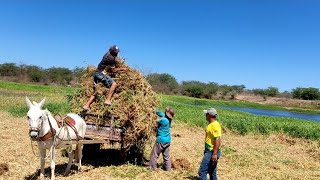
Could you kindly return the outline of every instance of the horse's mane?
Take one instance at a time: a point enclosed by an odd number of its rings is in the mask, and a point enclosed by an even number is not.
[[[48,116],[52,116],[51,112],[47,109],[44,109],[43,112]]]

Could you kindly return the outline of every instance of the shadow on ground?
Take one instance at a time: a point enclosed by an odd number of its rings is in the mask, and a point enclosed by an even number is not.
[[[197,176],[187,176],[189,177],[185,177],[185,179],[190,180],[199,180],[201,179]]]
[[[90,165],[94,167],[105,166],[112,166],[110,165],[116,166],[124,164],[125,162],[121,155],[121,151],[118,149],[102,149],[100,148],[100,144],[91,144],[89,145],[85,145],[83,149],[83,153],[82,164],[86,165]]]
[[[67,163],[63,164],[59,164],[55,166],[55,176],[64,176],[64,173],[67,166]],[[24,179],[27,180],[35,180],[39,179],[40,169],[39,169],[34,173],[25,177]],[[51,169],[52,168],[48,167],[46,169],[45,167],[45,172],[44,176],[46,177],[50,177],[51,175]],[[77,166],[73,165],[71,167],[71,173],[70,171],[69,175],[74,174],[74,173],[77,169]]]
[[[102,166],[118,166],[128,162],[122,159],[121,152],[119,149],[102,149],[100,148],[101,144],[90,144],[88,145],[84,145],[83,151],[82,164],[83,165],[87,166],[91,166],[94,168]],[[67,162],[64,164],[56,164],[55,169],[55,176],[63,176],[66,168],[67,166]],[[40,169],[39,169],[34,173],[23,178],[26,180],[31,180],[38,179],[40,173]],[[45,169],[45,177],[50,177],[51,175],[51,170],[50,165],[46,162]],[[77,172],[78,167],[76,165],[72,165],[70,175]],[[62,153],[62,156],[67,157],[67,152],[62,150],[63,151],[56,151]]]

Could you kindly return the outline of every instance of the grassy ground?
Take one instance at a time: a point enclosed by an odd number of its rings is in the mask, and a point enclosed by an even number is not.
[[[223,144],[222,148],[223,154],[219,161],[218,174],[220,179],[319,179],[320,175],[320,154],[319,143],[307,140],[291,138],[281,134],[274,134],[269,136],[255,135],[249,135],[243,136],[227,131],[223,133]],[[73,170],[69,176],[65,177],[62,174],[66,166],[67,158],[62,156],[61,150],[57,150],[56,173],[57,179],[196,179],[198,168],[202,157],[203,147],[204,132],[202,128],[192,127],[182,123],[174,123],[172,129],[172,136],[171,155],[173,160],[181,158],[185,159],[191,163],[191,170],[175,170],[168,172],[161,170],[154,172],[149,172],[146,167],[129,164],[112,165],[108,164],[108,154],[101,154],[100,161],[105,161],[105,165],[98,165],[89,161],[84,159],[82,171]],[[0,163],[7,163],[9,166],[9,171],[0,176],[0,180],[11,179],[29,179],[38,177],[39,159],[33,153],[28,135],[28,125],[25,117],[20,118],[14,117],[6,112],[0,112],[0,142],[1,146],[0,153]],[[49,179],[50,172],[49,165],[49,160],[47,157],[46,162],[46,179]],[[145,156],[148,157],[152,146],[152,141],[147,147]],[[158,162],[160,165],[162,161],[160,157]]]
[[[33,101],[40,102],[43,98],[47,97],[47,100],[44,108],[48,108],[51,112],[56,113],[66,114],[66,113],[71,111],[66,100],[67,95],[73,92],[75,89],[70,87],[38,85],[17,83],[4,81],[0,81],[0,109],[10,112],[12,115],[20,117],[24,116],[28,110],[25,101],[25,97],[28,96],[32,102]]]
[[[223,136],[222,155],[218,167],[218,174],[220,179],[320,179],[320,142],[318,136],[320,132],[319,123],[310,122],[286,118],[263,117],[217,108],[219,113],[219,120],[224,128]],[[204,128],[206,124],[202,110],[208,107],[215,107],[219,105],[228,105],[228,101],[212,101],[173,96],[163,96],[161,109],[168,105],[173,106],[177,112],[172,128],[172,135],[171,156],[173,160],[184,159],[190,163],[191,170],[174,170],[170,172],[159,170],[155,172],[149,172],[146,167],[129,164],[117,164],[117,153],[116,146],[107,145],[97,153],[99,163],[90,157],[94,154],[89,154],[85,151],[82,171],[76,171],[74,166],[71,174],[66,177],[62,175],[66,166],[67,159],[60,150],[57,151],[56,172],[57,179],[196,179],[199,165],[202,157],[204,145]],[[64,95],[72,92],[71,88],[46,86],[26,85],[14,83],[0,82],[0,164],[8,165],[9,171],[5,172],[0,170],[0,180],[13,179],[34,179],[38,178],[39,160],[34,142],[32,147],[28,135],[28,126],[26,116],[25,95],[32,100],[39,102],[43,97],[47,97],[46,105],[49,110],[63,114],[69,111]],[[146,147],[145,156],[148,159],[154,141],[152,139]],[[46,158],[46,179],[50,176],[49,159]],[[162,164],[161,157],[158,164]],[[253,105],[248,102],[248,106]]]

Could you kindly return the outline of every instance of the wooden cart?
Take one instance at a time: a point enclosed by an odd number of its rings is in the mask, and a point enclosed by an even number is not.
[[[122,142],[122,135],[124,131],[124,129],[113,126],[113,122],[114,118],[113,116],[111,117],[103,116],[105,117],[100,117],[98,118],[103,118],[108,120],[109,122],[110,120],[110,126],[104,126],[96,124],[91,123],[87,123],[86,135],[84,140],[81,140],[77,143],[86,144],[103,144],[107,143],[111,144],[116,142],[121,144]],[[87,116],[99,116],[95,113],[84,113],[80,114],[85,120]]]

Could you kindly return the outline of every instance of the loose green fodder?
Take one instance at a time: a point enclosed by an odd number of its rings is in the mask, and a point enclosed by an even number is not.
[[[110,125],[110,118],[114,117],[113,125],[124,128],[126,129],[123,135],[123,150],[126,152],[130,150],[141,152],[143,152],[145,141],[149,136],[154,134],[156,115],[154,111],[158,104],[159,98],[153,91],[150,85],[139,71],[131,68],[121,59],[116,59],[117,67],[125,68],[129,69],[124,72],[119,72],[116,77],[113,78],[118,86],[113,96],[112,106],[105,106],[104,102],[109,89],[104,87],[100,82],[97,86],[97,95],[94,102],[90,107],[90,111],[95,113],[99,116],[87,116],[85,120],[88,122],[103,125]],[[96,68],[94,67],[87,67],[82,78],[82,86],[80,90],[72,96],[68,96],[70,101],[72,109],[76,112],[81,113],[82,107],[93,93],[93,74]]]

